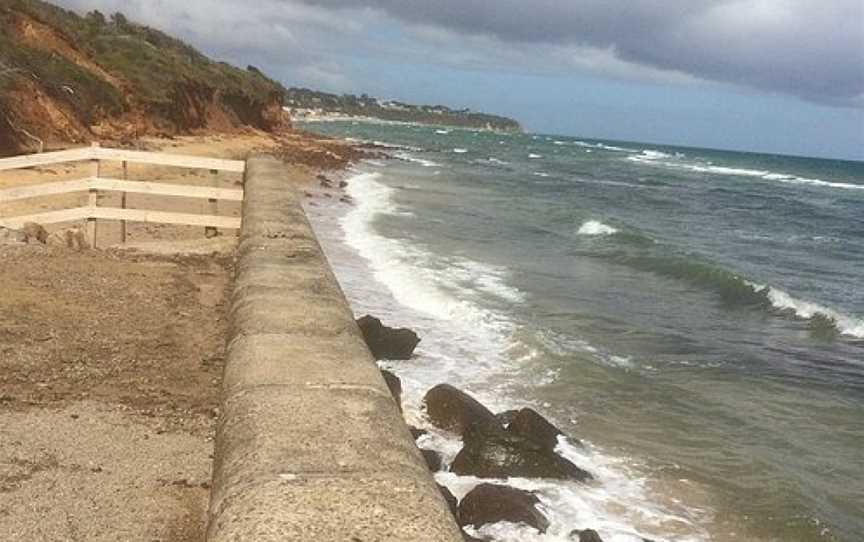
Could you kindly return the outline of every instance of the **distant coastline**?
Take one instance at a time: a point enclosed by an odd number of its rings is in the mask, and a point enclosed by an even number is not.
[[[415,105],[392,100],[384,100],[363,94],[359,96],[349,94],[339,95],[301,88],[289,88],[285,96],[285,108],[297,120],[316,120],[320,118],[344,120],[367,120],[372,119],[391,122],[415,123],[439,126],[467,128],[512,133],[523,132],[518,121],[507,117],[463,109],[454,109],[441,105]]]
[[[424,125],[449,129],[456,129],[472,131],[508,133],[514,133],[513,131],[484,127],[462,126],[450,124],[443,124],[415,121],[392,120],[369,116],[347,114],[338,112],[321,111],[283,107],[290,116],[293,123],[300,125],[304,123],[356,122],[380,125],[400,126],[417,125]]]

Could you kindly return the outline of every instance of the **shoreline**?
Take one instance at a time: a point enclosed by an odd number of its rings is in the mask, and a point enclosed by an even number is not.
[[[445,360],[453,354],[442,356],[440,339],[446,334],[448,340],[456,340],[446,328],[438,329],[433,318],[423,316],[400,303],[387,289],[393,286],[381,280],[364,256],[355,252],[357,248],[344,238],[349,228],[357,235],[358,223],[347,218],[352,212],[371,220],[372,216],[357,207],[370,204],[370,200],[355,191],[374,168],[360,167],[348,181],[348,190],[355,200],[353,208],[311,209],[310,219],[356,315],[372,314],[382,318],[387,325],[407,326],[418,332],[423,340],[412,361],[378,362],[383,367],[402,378],[404,412],[406,423],[429,432],[417,442],[419,447],[441,454],[444,464],[450,465],[462,446],[461,439],[428,423],[422,399],[429,388],[440,383],[450,383],[470,393],[495,412],[531,406],[543,415],[543,405],[507,396],[506,391],[493,389],[484,378],[473,380],[459,366]],[[667,531],[656,531],[647,522],[635,531],[615,518],[626,506],[615,502],[623,495],[608,494],[609,504],[618,512],[594,515],[577,502],[589,502],[597,497],[586,497],[597,491],[606,492],[602,487],[582,488],[547,480],[516,479],[500,480],[480,480],[453,474],[445,469],[436,473],[436,479],[460,499],[481,481],[486,481],[537,492],[556,529],[536,540],[565,540],[572,529],[589,528],[621,536],[629,531],[632,540],[647,538],[661,540],[702,540],[708,537],[691,537],[686,534],[691,528],[675,524],[674,515],[668,517]],[[642,492],[638,487],[643,481],[634,471],[622,470],[620,460],[589,443],[586,451],[563,442],[558,452],[564,457],[601,475],[601,484],[623,491]],[[494,535],[496,540],[535,540],[536,531],[503,524],[483,531],[469,530],[472,535]],[[470,335],[483,342],[481,331],[475,329]],[[648,505],[645,494],[634,501]],[[677,509],[669,494],[666,505]],[[607,507],[598,500],[594,506]],[[370,245],[367,250],[381,250]]]

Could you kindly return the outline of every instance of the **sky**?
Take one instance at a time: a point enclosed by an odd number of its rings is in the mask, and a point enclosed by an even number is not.
[[[366,94],[405,101],[463,107],[515,117],[527,131],[609,139],[864,160],[864,2],[856,0],[436,0],[211,0],[56,0],[61,5],[81,12],[96,9],[108,14],[120,10],[131,19],[184,39],[210,56],[242,66],[253,64],[288,86],[303,86],[336,93]]]

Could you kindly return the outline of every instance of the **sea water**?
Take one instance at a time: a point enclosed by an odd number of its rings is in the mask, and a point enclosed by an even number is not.
[[[421,126],[339,122],[304,126],[327,134],[392,144],[391,159],[357,164],[347,182],[354,204],[309,205],[308,212],[356,314],[374,314],[390,325],[413,327],[423,339],[413,360],[387,363],[403,380],[408,421],[424,427],[421,396],[442,381],[464,388],[495,411],[530,405],[586,445],[584,449],[562,438],[557,451],[596,476],[590,485],[512,478],[507,484],[536,491],[551,525],[547,533],[505,523],[483,527],[478,533],[507,541],[564,541],[574,529],[595,528],[606,541],[774,540],[791,541],[863,540],[864,534],[864,163],[524,134],[502,134]],[[433,431],[418,443],[452,460],[462,444],[453,436]],[[460,498],[479,480],[445,472],[435,476]]]

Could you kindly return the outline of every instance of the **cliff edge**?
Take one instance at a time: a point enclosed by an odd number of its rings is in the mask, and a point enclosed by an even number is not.
[[[290,127],[290,120],[282,108],[286,89],[251,66],[243,70],[225,63],[213,61],[190,46],[157,30],[130,22],[120,12],[107,17],[96,10],[83,16],[38,0],[0,0],[0,155],[86,142],[96,138],[124,142],[148,135],[172,136],[200,131],[230,132],[247,127],[273,132]]]

